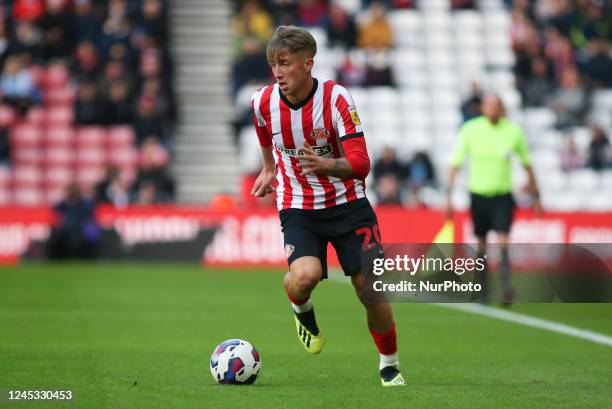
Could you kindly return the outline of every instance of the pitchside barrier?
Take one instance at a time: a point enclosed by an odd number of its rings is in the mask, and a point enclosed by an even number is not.
[[[223,212],[211,211],[205,207],[172,205],[168,206],[114,208],[101,205],[96,212],[96,219],[103,232],[100,256],[105,258],[158,259],[179,259],[201,261],[207,266],[222,267],[245,267],[286,268],[283,243],[277,211],[273,209]],[[518,211],[511,235],[512,243],[612,243],[612,212],[600,213],[547,213],[538,219],[529,211]],[[0,264],[15,264],[26,255],[43,256],[41,249],[58,219],[51,208],[5,207],[0,209]],[[431,243],[444,225],[444,215],[438,210],[379,207],[377,211],[383,243]],[[454,243],[475,243],[470,218],[466,213],[457,212],[454,217],[454,228],[451,235]],[[334,252],[330,249],[331,265],[337,265]],[[108,244],[107,240],[115,240],[117,246]]]

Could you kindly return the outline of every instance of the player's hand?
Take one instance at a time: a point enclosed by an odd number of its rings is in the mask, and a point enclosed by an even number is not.
[[[313,175],[318,173],[321,174],[325,173],[326,165],[326,159],[321,157],[317,155],[312,147],[305,141],[302,149],[302,154],[299,158],[298,165],[302,170],[301,172],[301,176]]]
[[[451,220],[453,219],[453,215],[454,209],[453,210],[452,200],[450,196],[447,196],[445,202],[445,219],[447,220]]]
[[[255,182],[252,189],[251,194],[256,197],[263,197],[270,193],[276,191],[272,185],[275,179],[275,171],[263,169],[260,173]]]

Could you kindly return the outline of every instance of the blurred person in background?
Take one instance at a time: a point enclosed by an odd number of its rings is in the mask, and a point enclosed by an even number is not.
[[[96,224],[94,218],[94,202],[84,197],[81,193],[79,187],[75,184],[71,184],[68,189],[66,198],[62,201],[54,206],[54,210],[58,217],[58,223],[52,228],[50,237],[47,243],[47,254],[50,259],[83,258],[94,258],[96,255],[97,244],[100,237],[100,229]]]
[[[608,88],[612,87],[612,59],[609,48],[604,39],[596,37],[588,42],[586,60],[583,65],[581,71],[582,71],[586,82],[589,87],[595,89]]]
[[[470,84],[470,89],[468,97],[462,102],[461,107],[462,116],[464,122],[479,116],[481,115],[482,93],[481,88],[479,83],[473,80]]]
[[[232,95],[235,97],[241,87],[247,84],[264,84],[270,80],[270,69],[260,42],[255,36],[247,36],[243,43],[243,52],[233,64],[232,73],[233,85]]]
[[[505,117],[505,110],[500,97],[494,94],[488,94],[483,98],[482,109],[483,115],[466,122],[459,131],[459,139],[451,158],[451,169],[448,176],[446,196],[446,217],[451,221],[453,212],[452,195],[455,178],[466,158],[469,158],[469,188],[471,199],[470,211],[478,244],[478,258],[484,258],[487,250],[487,233],[492,230],[496,233],[501,252],[500,273],[502,292],[502,303],[511,304],[514,294],[511,284],[508,239],[514,212],[514,201],[512,197],[511,162],[513,153],[518,156],[528,175],[529,186],[534,199],[534,209],[537,215],[541,213],[541,206],[539,192],[531,165],[526,138],[521,128]],[[480,302],[489,302],[489,293],[486,267],[479,275],[477,271],[475,278],[482,286]]]
[[[106,124],[108,116],[107,105],[106,103],[99,94],[96,84],[93,82],[88,81],[81,84],[78,89],[76,99],[74,105],[74,114],[75,122],[80,125],[101,125]]]
[[[401,204],[403,195],[402,188],[406,181],[408,176],[408,169],[406,165],[400,162],[397,158],[396,152],[394,148],[387,146],[382,151],[379,157],[374,163],[372,170],[374,181],[374,189],[377,195],[377,204]]]
[[[423,205],[424,203],[421,193],[423,188],[428,186],[433,187],[435,184],[435,171],[429,155],[424,151],[417,151],[408,166],[408,186],[410,190],[412,198],[418,205]]]
[[[136,141],[138,146],[142,145],[145,140],[151,135],[154,135],[166,143],[167,139],[166,125],[163,117],[157,112],[156,101],[152,97],[139,97],[137,104],[136,112],[133,119],[133,124],[136,135]]]
[[[588,152],[587,166],[594,170],[598,171],[610,167],[612,164],[612,152],[609,140],[604,130],[601,126],[593,125],[595,126],[591,126],[591,139]]]
[[[573,126],[580,126],[583,122],[584,117],[587,107],[587,97],[586,90],[581,86],[578,72],[574,66],[565,69],[562,74],[560,88],[555,91],[552,95],[549,103],[551,108],[554,110],[557,117],[556,126],[561,129]]]
[[[23,65],[23,60],[21,55],[13,55],[6,59],[0,80],[0,90],[2,94],[2,101],[14,107],[21,115],[25,115],[32,105],[40,103],[42,97],[39,89],[34,82],[31,70]]]
[[[560,159],[561,169],[566,172],[576,169],[582,168],[585,164],[585,159],[583,154],[579,150],[571,133],[567,133],[564,138],[562,146],[560,152]]]
[[[141,189],[142,185],[148,182],[152,182],[155,186],[155,196],[157,200],[167,202],[172,200],[174,196],[174,183],[167,173],[170,157],[168,152],[161,142],[157,135],[153,134],[147,136],[143,142],[140,150],[138,178],[134,187],[137,194]]]
[[[113,166],[109,166],[106,171],[106,175],[104,179],[97,184],[95,188],[95,200],[96,204],[110,204],[118,208],[126,207],[130,202],[130,196],[129,183],[117,168]]]
[[[359,19],[357,43],[360,48],[367,49],[387,49],[393,46],[393,33],[391,25],[387,17],[385,6],[381,3],[376,1],[371,3],[364,15]]]
[[[549,96],[554,90],[554,84],[550,77],[547,61],[544,58],[538,57],[533,60],[531,66],[531,74],[525,81],[521,89],[523,103],[525,107],[541,107],[546,106]]]
[[[332,2],[329,9],[329,18],[326,24],[326,31],[330,47],[341,47],[346,50],[350,50],[356,46],[357,32],[356,26],[353,17],[346,12],[342,7],[337,4]]]
[[[297,9],[299,26],[307,27],[324,27],[328,19],[326,1],[322,0],[298,0],[298,5]]]
[[[260,40],[262,44],[268,41],[273,31],[273,23],[272,18],[268,12],[260,7],[259,1],[253,0],[246,0],[238,3],[240,5],[239,10],[232,18],[233,38],[234,42],[233,47],[235,56],[239,56],[243,48],[242,42],[250,35],[254,35]]]

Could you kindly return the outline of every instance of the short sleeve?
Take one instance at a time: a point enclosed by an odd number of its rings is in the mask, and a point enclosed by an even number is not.
[[[362,137],[363,133],[361,121],[356,107],[352,97],[348,91],[343,87],[339,85],[335,85],[332,97],[332,113],[333,125],[342,141],[356,137]]]
[[[251,106],[253,113],[253,123],[259,140],[260,146],[265,147],[272,145],[272,139],[266,127],[265,121],[262,116],[256,101],[259,101],[258,92],[257,91],[251,99]]]
[[[531,163],[526,137],[524,133],[521,128],[517,127],[516,130],[517,139],[515,147],[515,151],[519,157],[521,162],[523,166],[529,166]]]

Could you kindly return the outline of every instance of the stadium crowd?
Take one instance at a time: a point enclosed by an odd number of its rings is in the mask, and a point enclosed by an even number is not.
[[[523,108],[548,107],[555,112],[557,128],[566,133],[560,153],[563,170],[567,171],[586,166],[597,170],[612,167],[612,157],[606,128],[589,116],[591,95],[594,90],[612,87],[612,59],[610,55],[612,36],[612,4],[606,1],[590,0],[504,0],[504,5],[512,17],[510,33],[515,59],[514,71],[516,85],[520,93]],[[232,91],[234,98],[239,99],[241,89],[246,85],[272,82],[265,55],[265,44],[276,26],[292,24],[323,30],[329,47],[344,50],[344,56],[336,67],[335,80],[349,87],[396,86],[389,58],[396,44],[388,13],[401,9],[419,9],[419,0],[360,0],[357,11],[347,9],[344,5],[352,2],[327,0],[248,0],[234,2],[234,13],[232,18],[234,62],[232,74]],[[374,189],[380,203],[422,204],[418,190],[424,186],[436,187],[436,174],[427,151],[415,151],[410,158],[401,158],[389,147],[373,160]],[[465,95],[461,108],[464,121],[480,115],[481,89],[474,83],[469,94]],[[572,138],[572,126],[591,124],[592,139],[586,151],[578,149]],[[241,128],[251,124],[250,111],[242,109],[238,112],[234,121],[237,139]],[[478,0],[449,0],[450,10],[479,9]],[[365,58],[355,58],[365,53]]]
[[[0,196],[0,202],[33,205],[58,202],[67,196],[74,197],[80,195],[88,199],[122,206],[131,203],[150,204],[174,199],[174,183],[167,173],[171,154],[172,127],[176,117],[167,21],[168,6],[165,0],[14,0],[0,2]]]

